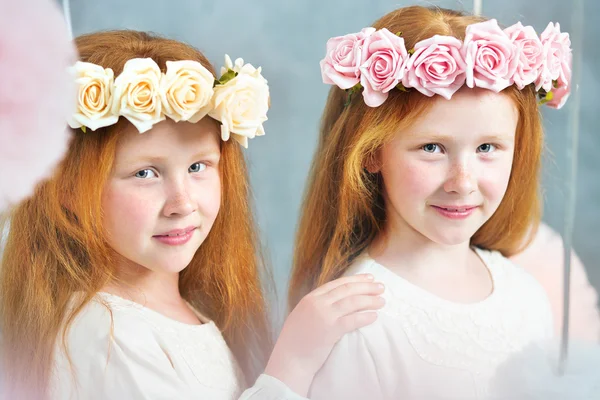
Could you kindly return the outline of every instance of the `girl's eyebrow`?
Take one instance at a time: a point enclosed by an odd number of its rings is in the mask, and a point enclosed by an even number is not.
[[[435,142],[445,142],[457,140],[455,136],[451,134],[442,134],[434,132],[429,133],[425,132],[408,132],[405,137],[410,140],[423,140]],[[477,136],[478,139],[482,141],[488,141],[492,142],[496,141],[507,142],[507,141],[512,142],[514,141],[514,134],[509,132],[501,133],[491,132],[489,133],[485,133]]]
[[[484,134],[481,138],[482,140],[492,142],[496,141],[503,142],[514,142],[515,137],[515,133],[510,133],[506,132],[508,133],[494,133]]]
[[[137,155],[127,160],[128,162],[135,163],[145,163],[158,164],[163,163],[172,157],[167,157],[159,155],[153,155],[135,154]],[[189,158],[192,160],[198,161],[202,159],[218,159],[220,156],[220,151],[211,149],[210,150],[206,150],[195,153]]]

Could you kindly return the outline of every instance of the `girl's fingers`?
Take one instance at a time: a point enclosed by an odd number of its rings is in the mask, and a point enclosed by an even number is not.
[[[338,325],[339,333],[340,337],[345,334],[356,330],[357,329],[367,326],[374,322],[377,318],[377,313],[373,311],[369,311],[365,312],[361,312],[350,314],[340,318],[338,321]]]
[[[323,295],[323,297],[328,304],[332,304],[349,297],[360,295],[377,295],[384,292],[384,287],[382,283],[368,282],[351,282],[340,285]]]
[[[357,312],[378,310],[385,305],[385,299],[380,296],[374,295],[356,295],[354,296],[346,297],[333,304],[332,305],[334,311],[338,316],[340,318]]]
[[[309,295],[314,296],[320,296],[329,292],[335,289],[340,286],[350,283],[368,282],[372,282],[374,278],[372,274],[359,274],[357,275],[347,276],[328,282],[312,291]]]

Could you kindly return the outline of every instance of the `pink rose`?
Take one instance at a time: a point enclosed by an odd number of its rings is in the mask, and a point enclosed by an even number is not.
[[[541,40],[544,50],[545,66],[536,84],[536,89],[542,88],[547,92],[552,90],[552,81],[559,79],[569,85],[571,73],[571,61],[572,55],[570,46],[571,46],[570,38],[568,33],[561,33],[559,23],[549,23],[545,30],[541,35]]]
[[[476,86],[498,92],[513,84],[512,79],[518,64],[517,47],[500,28],[496,20],[492,19],[484,22],[469,25],[466,30],[466,34],[463,46],[463,53],[466,64],[466,84],[471,88]]]
[[[553,99],[545,104],[552,108],[559,109],[563,107],[567,100],[570,94],[570,86],[563,86],[556,89],[552,89]]]
[[[408,53],[405,47],[404,39],[383,28],[365,39],[362,50],[362,57],[360,69],[361,75],[361,83],[364,89],[363,94],[364,100],[367,105],[371,107],[377,107],[383,103],[388,97],[388,92],[394,88],[400,81],[403,77],[405,65],[408,58]]]
[[[533,27],[529,26],[525,27],[519,22],[504,30],[504,31],[517,47],[518,55],[518,59],[517,68],[513,77],[514,82],[520,90],[526,86],[536,81],[541,72],[544,65],[544,49],[541,41],[538,37]]]
[[[360,32],[332,38],[328,40],[326,56],[320,63],[323,81],[324,83],[336,85],[342,89],[347,89],[352,87],[358,83],[360,79],[360,73],[359,69],[361,58],[361,53],[364,40],[375,32],[375,28],[370,27],[364,29]]]
[[[449,100],[454,93],[464,84],[466,64],[460,51],[462,44],[456,37],[435,35],[431,38],[419,42],[414,46],[415,51],[408,61],[403,81],[403,86],[414,88],[428,97],[438,94]]]
[[[563,107],[567,100],[570,94],[571,88],[571,69],[569,68],[565,73],[564,79],[561,75],[558,79],[557,82],[558,87],[552,89],[552,100],[551,100],[545,104],[552,108],[559,109]],[[569,64],[570,66],[570,59]]]

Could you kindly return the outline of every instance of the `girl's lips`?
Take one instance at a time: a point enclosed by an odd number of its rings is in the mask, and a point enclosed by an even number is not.
[[[177,245],[181,245],[187,243],[192,237],[196,229],[197,228],[192,226],[184,229],[178,229],[172,230],[161,235],[156,235],[152,237],[164,244],[176,246]]]
[[[187,233],[196,229],[196,227],[194,226],[188,226],[188,227],[181,229],[174,229],[170,231],[157,235],[153,236],[155,237],[162,236],[176,236],[183,235]]]
[[[431,207],[433,207],[438,213],[447,218],[452,219],[465,219],[472,215],[474,211],[479,207],[470,205],[466,206],[435,206],[435,205]]]

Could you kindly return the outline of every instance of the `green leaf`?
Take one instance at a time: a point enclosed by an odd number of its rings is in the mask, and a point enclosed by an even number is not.
[[[363,87],[360,82],[358,83],[350,89],[353,93],[359,92]]]
[[[352,98],[353,93],[349,91],[348,94],[348,95],[344,104],[344,107],[348,107],[351,104]]]
[[[238,73],[230,69],[229,69],[222,75],[218,82],[223,85],[225,84],[236,77],[238,74]]]
[[[349,106],[352,100],[353,95],[356,93],[361,92],[359,91],[363,88],[360,82],[357,83],[357,84],[350,88],[345,90],[348,92],[348,95],[345,103],[344,106],[345,107]]]
[[[81,130],[85,133],[87,132],[87,128],[85,126],[81,126]]]
[[[411,49],[407,51],[409,55],[413,55],[415,53],[415,49],[413,49],[415,48]]]
[[[404,32],[400,31],[396,33],[396,36],[402,37],[403,33]]]
[[[547,92],[541,99],[538,104],[541,105],[545,104],[553,100],[554,95],[553,92]]]
[[[403,92],[407,92],[409,91],[400,81],[396,86],[397,89]]]

